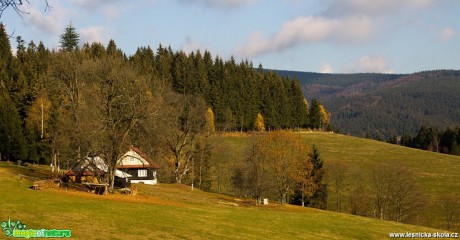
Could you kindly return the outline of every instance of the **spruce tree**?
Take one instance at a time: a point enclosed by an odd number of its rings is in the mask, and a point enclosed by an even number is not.
[[[291,116],[292,124],[291,122],[291,127],[295,127],[299,128],[304,126],[307,124],[308,112],[308,108],[306,105],[303,93],[302,94],[301,86],[298,80],[294,80],[290,82],[291,86],[290,87],[290,104],[292,109]]]
[[[157,47],[157,52],[155,56],[155,65],[157,69],[156,70],[160,79],[165,83],[172,83],[172,68],[173,53],[167,48],[165,48],[160,44],[158,48]]]
[[[312,186],[314,186],[313,192],[309,196],[305,196],[302,192],[302,185],[297,185],[292,196],[291,201],[292,204],[317,208],[326,209],[327,203],[327,188],[325,183],[323,183],[325,172],[323,168],[323,161],[320,156],[318,148],[313,144],[312,150],[309,154],[309,160],[312,167],[310,177],[312,181]]]
[[[313,99],[311,103],[311,105],[309,113],[310,127],[314,129],[320,129],[321,127],[321,111],[320,106],[321,106],[320,102],[316,99]]]
[[[4,26],[1,22],[0,24],[0,88],[5,85],[8,80],[9,76],[9,70],[12,59],[11,45],[10,44],[9,39]]]
[[[64,32],[60,37],[61,50],[63,51],[70,52],[75,50],[78,49],[79,38],[79,34],[75,31],[75,29],[71,22],[70,24],[65,27],[65,31]]]
[[[126,57],[122,50],[118,48],[114,40],[112,38],[108,43],[106,51],[107,55],[114,57],[120,58],[122,59],[126,59]]]
[[[21,121],[17,110],[13,103],[9,97],[7,92],[0,90],[0,154],[2,159],[17,160],[25,160],[27,152],[26,151],[26,144],[24,136],[22,132]]]
[[[460,147],[458,143],[456,142],[458,141],[454,141],[453,145],[452,143],[452,147],[451,154],[454,155],[460,155]]]
[[[325,209],[327,202],[327,192],[326,185],[323,181],[324,176],[323,161],[320,156],[318,148],[314,144],[311,153],[309,154],[310,160],[313,166],[312,175],[313,180],[315,186],[317,186],[316,190],[313,194],[309,201],[309,206],[317,208]]]
[[[21,52],[25,51],[25,41],[23,40],[21,36],[17,36],[16,38],[17,46],[17,54]]]

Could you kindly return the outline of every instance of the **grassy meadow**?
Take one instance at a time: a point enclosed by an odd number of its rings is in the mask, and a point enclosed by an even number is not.
[[[0,185],[2,189],[0,196],[0,217],[3,222],[9,218],[14,221],[19,220],[27,225],[27,229],[70,229],[74,239],[325,239],[387,239],[390,232],[435,232],[440,230],[385,221],[294,206],[271,204],[267,206],[254,206],[252,200],[238,199],[226,195],[202,192],[196,189],[192,192],[189,186],[172,184],[160,184],[155,186],[137,185],[138,193],[134,196],[117,194],[104,196],[62,189],[45,189],[38,191],[28,190],[34,180],[26,178],[18,178],[20,173],[41,178],[46,175],[47,168],[40,166],[23,167],[0,162]]]
[[[418,183],[425,194],[424,196],[426,204],[415,224],[439,228],[444,228],[443,212],[441,205],[441,200],[446,196],[451,195],[456,196],[460,195],[460,157],[404,147],[373,140],[323,132],[299,132],[306,143],[317,146],[324,161],[326,168],[338,162],[345,163],[348,169],[348,174],[352,171],[362,172],[363,178],[367,185],[370,185],[372,170],[378,171],[380,167],[388,165],[404,166],[412,171],[416,178]],[[230,159],[227,164],[231,168],[235,163],[244,159],[247,154],[249,146],[256,141],[259,135],[240,133],[235,133],[231,134],[225,134],[218,137],[219,141],[216,159],[226,158]],[[331,191],[329,194],[329,204],[333,211],[334,195]],[[231,175],[231,172],[227,172],[227,177]],[[347,180],[352,180],[350,176]],[[345,209],[347,204],[345,199]],[[457,224],[456,229],[460,228]]]

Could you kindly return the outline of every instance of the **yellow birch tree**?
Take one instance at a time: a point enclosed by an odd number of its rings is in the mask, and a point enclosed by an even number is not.
[[[208,135],[209,135],[215,132],[214,115],[213,111],[211,107],[208,107],[207,111],[206,112],[206,130]]]
[[[254,128],[255,130],[260,132],[265,131],[265,128],[263,116],[262,117],[261,113],[258,113],[254,124]]]
[[[32,104],[28,111],[28,115],[26,121],[26,127],[31,130],[35,130],[40,133],[40,137],[43,138],[45,137],[45,133],[47,129],[47,128],[46,124],[49,118],[51,103],[49,99],[44,95],[39,95]]]
[[[319,110],[321,122],[321,127],[324,129],[329,123],[329,118],[328,114],[325,109],[323,105],[321,103],[319,106]]]

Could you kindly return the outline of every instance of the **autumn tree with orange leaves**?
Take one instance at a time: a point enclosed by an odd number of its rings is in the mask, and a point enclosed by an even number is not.
[[[276,191],[276,196],[281,204],[288,201],[290,196],[294,191],[297,186],[301,186],[302,195],[310,196],[314,193],[316,189],[312,175],[313,165],[309,156],[311,149],[301,138],[298,134],[286,131],[276,131],[263,136],[254,146],[248,159],[249,164],[246,168],[246,182],[244,185],[244,174],[242,172],[243,168],[238,168],[238,178],[233,178],[240,180],[234,185],[244,186],[249,189],[253,188],[259,190],[265,186],[273,187]],[[260,198],[262,194],[270,195],[269,190],[258,193],[256,197]],[[261,172],[262,168],[264,170],[262,175]],[[257,182],[251,180],[257,179]]]

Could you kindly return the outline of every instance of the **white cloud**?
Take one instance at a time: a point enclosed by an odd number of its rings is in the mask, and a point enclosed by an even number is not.
[[[191,53],[192,51],[196,52],[197,50],[201,50],[199,51],[204,52],[204,50],[208,49],[205,45],[194,40],[190,37],[187,37],[186,40],[185,44],[182,45],[181,50],[185,52],[186,53]]]
[[[45,12],[45,5],[34,1],[33,3],[24,5],[25,6],[21,10],[27,13],[22,15],[24,20],[24,25],[31,26],[40,32],[50,35],[54,35],[59,32],[63,30],[64,25],[63,20],[67,13],[67,10],[57,1],[52,0],[48,1],[50,6],[52,6],[51,10]]]
[[[321,73],[333,73],[333,69],[330,63],[323,63],[321,66],[320,74]]]
[[[407,1],[410,6],[420,8],[424,8],[429,6],[435,1],[433,0],[409,0]]]
[[[427,7],[432,4],[433,0],[334,0],[327,10],[326,10],[325,14],[329,16],[347,16],[354,15],[352,16],[361,15],[370,16],[390,14],[394,14],[394,13],[404,9],[412,9],[419,10],[423,8]]]
[[[309,16],[307,17],[301,17],[284,23],[278,32],[269,38],[265,38],[261,32],[256,32],[252,34],[246,42],[244,46],[239,47],[236,51],[239,56],[249,57],[275,51],[280,51],[306,43],[315,43],[323,41],[328,41],[344,43],[359,43],[369,41],[372,37],[372,24],[369,18],[365,17],[351,17],[343,19],[330,19],[322,17],[317,17]]]
[[[73,3],[83,8],[90,9],[94,9],[100,7],[101,5],[108,4],[115,2],[118,2],[114,0],[71,0]]]
[[[456,34],[455,30],[454,30],[451,28],[446,28],[442,30],[441,30],[439,34],[439,36],[440,40],[444,42],[448,42],[451,38],[455,36]]]
[[[123,8],[114,6],[109,6],[111,7],[105,7],[103,10],[104,15],[109,18],[119,18],[120,16],[120,14],[123,10]]]
[[[98,42],[103,43],[108,42],[109,37],[108,31],[106,28],[98,26],[93,26],[91,27],[83,28],[79,30],[81,41],[79,42],[86,43]]]
[[[118,0],[71,0],[71,2],[87,11],[101,11],[104,15],[105,16],[109,18],[119,18],[121,14],[121,12],[126,10],[126,6],[122,5],[122,1]]]
[[[371,57],[367,56],[362,56],[359,60],[344,69],[344,72],[353,73],[369,72],[376,73],[392,73],[393,71],[389,68],[387,60],[383,57],[379,55]]]
[[[251,3],[257,1],[255,0],[178,0],[181,2],[193,4],[198,4],[203,5],[209,7],[225,9],[234,8],[240,7]]]

